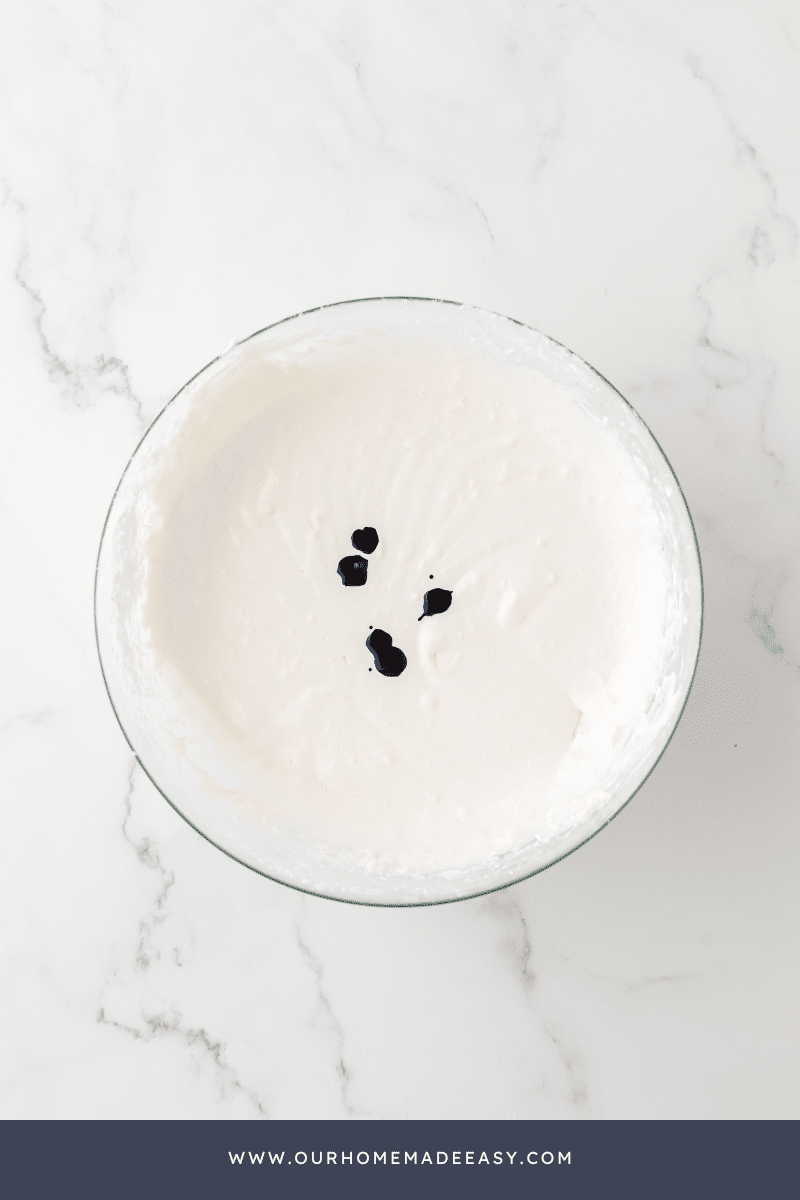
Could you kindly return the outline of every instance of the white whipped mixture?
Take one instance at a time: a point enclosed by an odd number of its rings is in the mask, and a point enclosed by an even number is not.
[[[311,344],[288,355],[245,345],[206,385],[201,404],[176,429],[138,507],[146,516],[144,585],[127,633],[157,685],[151,702],[199,771],[236,804],[359,865],[389,874],[463,867],[554,836],[582,819],[617,747],[646,710],[655,686],[668,587],[659,521],[647,489],[612,430],[584,411],[572,389],[548,381],[531,367],[442,342],[410,343],[376,334],[369,348]],[[344,587],[336,568],[342,556],[356,554],[350,534],[368,525],[379,533],[364,587]],[[397,678],[378,674],[366,641],[372,626],[387,631],[408,660]],[[449,611],[422,619],[424,592],[435,587],[453,592]]]

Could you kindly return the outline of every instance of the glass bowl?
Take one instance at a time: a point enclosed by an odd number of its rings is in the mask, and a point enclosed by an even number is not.
[[[683,493],[668,460],[638,414],[610,383],[578,356],[546,336],[510,318],[449,301],[390,297],[341,302],[298,314],[259,331],[207,365],[165,406],[133,453],[113,497],[100,542],[95,581],[95,627],[101,668],[114,713],[142,769],[172,807],[202,836],[245,867],[301,891],[346,902],[388,906],[428,905],[468,898],[506,887],[547,868],[589,840],[625,806],[650,774],[666,748],[683,711],[695,671],[701,637],[703,602],[701,569],[696,536]],[[185,753],[186,738],[202,729],[203,713],[186,711],[184,731],[166,720],[158,698],[149,689],[150,649],[134,625],[134,608],[148,587],[147,566],[142,550],[159,519],[148,499],[148,486],[192,422],[202,421],[211,441],[228,436],[225,405],[218,399],[217,386],[254,353],[284,362],[318,342],[329,347],[365,334],[393,337],[434,337],[531,367],[552,382],[578,389],[579,404],[593,419],[612,429],[648,490],[657,514],[668,570],[666,616],[656,679],[648,706],[632,735],[610,755],[592,801],[576,823],[472,866],[421,874],[386,874],[341,860],[245,806],[228,803],[224,772],[200,772]],[[268,388],[253,404],[269,404]]]

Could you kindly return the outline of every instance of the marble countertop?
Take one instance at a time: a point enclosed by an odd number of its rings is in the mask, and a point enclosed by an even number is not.
[[[3,1117],[798,1118],[797,983],[800,664],[800,249],[800,10],[794,0],[483,0],[426,5],[408,0],[30,2],[5,12],[0,75],[0,317],[3,326],[0,515],[1,1028],[0,1113]],[[442,296],[505,312],[565,342],[612,380],[643,414],[677,471],[695,519],[706,578],[706,627],[698,675],[683,721],[661,764],[627,810],[594,841],[541,876],[489,897],[429,910],[369,910],[302,896],[250,873],[207,844],[168,807],[135,764],[106,699],[93,639],[92,590],[99,535],[114,487],[141,433],[179,386],[231,342],[287,314],[340,299],[386,294]]]

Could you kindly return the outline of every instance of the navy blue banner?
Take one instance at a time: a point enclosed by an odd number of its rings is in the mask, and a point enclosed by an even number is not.
[[[10,1198],[68,1197],[155,1200],[185,1196],[200,1200],[209,1197],[442,1197],[612,1197],[616,1200],[774,1196],[797,1194],[793,1151],[798,1139],[797,1122],[683,1122],[393,1121],[93,1122],[10,1121],[0,1124],[3,1193]]]

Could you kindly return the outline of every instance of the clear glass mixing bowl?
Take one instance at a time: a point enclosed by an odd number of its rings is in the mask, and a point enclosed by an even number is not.
[[[638,414],[598,372],[560,344],[512,319],[449,301],[392,297],[344,302],[301,313],[258,332],[208,365],[169,402],[136,448],[115,492],[102,534],[96,571],[95,624],[101,667],[111,703],[124,734],[144,771],[168,802],[198,832],[238,862],[267,877],[306,892],[347,902],[389,906],[427,905],[467,898],[508,886],[541,871],[582,845],[604,827],[636,793],[663,754],[683,711],[695,671],[701,635],[703,603],[701,569],[695,532],[683,493],[668,461]],[[602,787],[603,798],[570,829],[468,868],[423,875],[386,876],[344,864],[289,832],[274,829],[258,814],[227,803],[218,781],[209,786],[188,766],[174,733],[167,734],[157,702],[148,694],[146,653],[129,637],[131,606],[147,584],[139,550],[153,514],[145,500],[148,480],[203,396],[205,419],[213,424],[213,382],[256,342],[265,352],[290,358],[294,350],[318,339],[354,338],[365,330],[404,338],[435,336],[530,366],[555,382],[579,388],[583,408],[615,431],[650,493],[659,516],[670,575],[666,621],[656,690],[634,738],[610,756]]]

